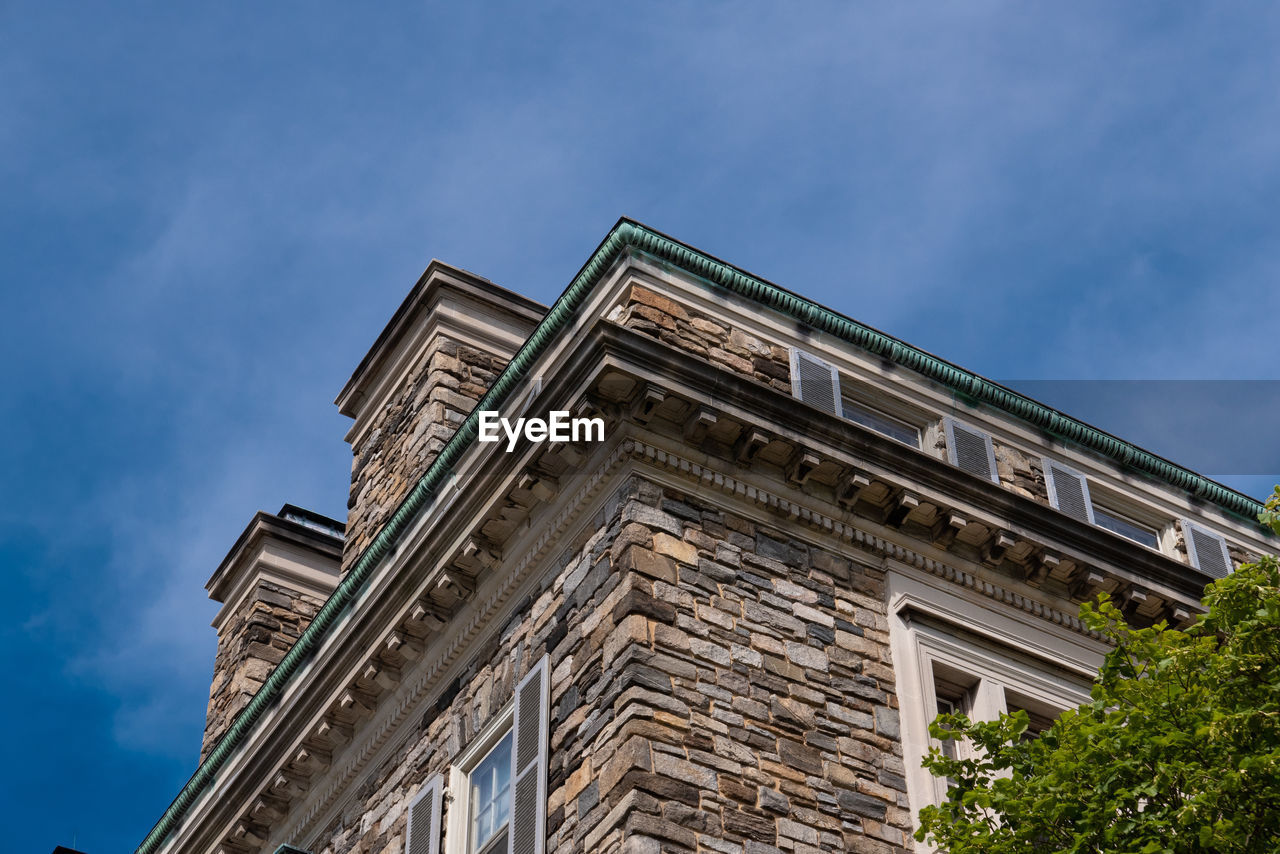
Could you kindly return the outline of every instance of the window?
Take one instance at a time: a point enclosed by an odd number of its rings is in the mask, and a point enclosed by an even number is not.
[[[510,703],[475,737],[453,765],[450,780],[451,802],[449,807],[444,850],[450,854],[494,854],[510,851],[510,819],[512,812],[512,753],[514,705]]]
[[[1085,702],[1089,699],[1088,681],[1047,661],[1038,660],[1024,654],[1013,645],[1017,641],[1011,638],[1008,647],[916,614],[911,622],[928,671],[928,685],[934,696],[933,702],[924,706],[942,711],[961,711],[974,720],[993,720],[1002,713],[1012,713],[1020,709],[1027,712],[1031,722],[1027,737],[1034,737],[1048,728],[1061,712]],[[948,756],[966,756],[967,745],[933,741]],[[934,797],[939,801],[945,796],[947,781],[933,780]]]
[[[517,686],[514,699],[472,741],[451,766],[449,786],[451,796],[443,849],[448,854],[541,854],[545,851],[547,738],[549,715],[549,667],[546,655],[533,666]]]
[[[1138,521],[1102,503],[1092,494],[1092,487],[1097,485],[1082,473],[1046,456],[1042,461],[1051,506],[1079,520],[1088,522],[1152,549],[1159,550],[1159,532],[1156,528]],[[1106,494],[1105,485],[1097,488]]]
[[[850,398],[842,394],[841,378],[837,367],[803,350],[792,347],[790,353],[791,386],[793,396],[822,410],[854,422],[912,447],[920,448],[920,430],[915,426]]]
[[[1037,737],[1051,727],[1054,721],[1067,707],[1060,707],[1053,704],[1044,702],[1032,696],[1022,694],[1015,689],[1006,687],[1005,692],[1006,713],[1011,714],[1017,711],[1024,711],[1029,717],[1029,726],[1025,734],[1025,738],[1033,738]]]
[[[793,397],[838,417],[842,416],[841,401],[838,372],[835,366],[800,349],[792,348],[790,356],[790,372]]]
[[[506,848],[508,825],[511,809],[511,748],[512,736],[509,729],[498,743],[469,774],[470,789],[469,794],[470,819],[467,850],[472,854],[489,854]]]
[[[847,398],[843,398],[842,405],[844,417],[861,425],[915,448],[920,448],[920,432],[917,427]]]
[[[1094,523],[1093,509],[1090,497],[1088,481],[1085,475],[1069,467],[1048,458],[1042,458],[1047,490],[1051,506],[1079,521]]]
[[[1106,509],[1094,502],[1093,507],[1094,522],[1099,526],[1152,549],[1159,549],[1159,536],[1156,530],[1124,516],[1118,512]]]
[[[936,705],[938,715],[955,713],[964,711],[963,706],[959,698],[953,699],[937,696]],[[948,739],[941,742],[940,748],[944,756],[951,759],[957,758],[956,746],[953,740]]]
[[[932,745],[950,756],[964,758],[969,746],[963,743],[940,743],[930,738],[927,725],[941,712],[961,711],[974,720],[991,720],[1003,712],[1026,711],[1030,719],[1029,738],[1043,732],[1061,712],[1089,700],[1089,687],[1107,647],[1100,642],[1043,619],[1018,612],[988,608],[985,600],[972,591],[940,587],[906,569],[891,569],[887,576],[892,654],[898,673],[901,731],[910,803],[913,814],[926,804],[941,802],[949,785],[921,767],[920,760]],[[922,842],[916,850],[928,851]]]

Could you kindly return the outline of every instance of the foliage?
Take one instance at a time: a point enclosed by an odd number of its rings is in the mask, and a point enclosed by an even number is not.
[[[935,748],[923,762],[935,776],[949,779],[947,801],[921,810],[918,837],[951,854],[1025,854],[1029,852],[1105,852],[1109,854],[1272,854],[1280,850],[1280,568],[1275,557],[1266,557],[1209,586],[1204,599],[1207,613],[1183,631],[1164,624],[1133,629],[1106,595],[1082,608],[1082,619],[1114,644],[1094,684],[1091,702],[1065,713],[1038,738],[1024,738],[1029,723],[1025,711],[990,722],[971,722],[962,714],[940,715],[929,730],[935,739],[968,739],[976,749],[951,760]],[[1280,490],[1279,486],[1260,519],[1280,535]]]
[[[1280,535],[1280,486],[1277,486],[1273,494],[1266,504],[1264,510],[1259,517],[1263,524],[1268,525],[1276,534]]]

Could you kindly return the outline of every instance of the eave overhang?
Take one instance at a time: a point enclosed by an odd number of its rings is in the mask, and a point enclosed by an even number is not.
[[[925,536],[923,528],[911,525],[911,509],[932,504],[943,515],[962,514],[967,525],[980,524],[989,534],[958,558],[991,563],[994,540],[1002,536],[1031,545],[1040,559],[1047,553],[1054,564],[1068,561],[1077,592],[1088,588],[1081,581],[1093,569],[1111,578],[1110,589],[1158,590],[1164,601],[1192,609],[1212,578],[1189,566],[1118,535],[1076,519],[994,483],[973,476],[930,453],[903,444],[863,426],[808,406],[799,407],[794,399],[745,376],[723,369],[711,369],[695,356],[627,328],[611,326],[601,332],[606,351],[633,367],[638,396],[626,405],[636,407],[645,387],[661,388],[664,401],[673,395],[683,399],[690,410],[701,408],[732,415],[742,424],[759,425],[759,444],[782,440],[791,450],[781,469],[794,470],[805,456],[810,469],[829,464],[835,500],[855,518],[872,519],[879,527]],[[883,499],[873,504],[859,498],[856,491],[876,482],[887,486]],[[1044,561],[1027,561],[1026,576],[1032,576]],[[655,371],[662,379],[644,379],[643,366]],[[948,551],[945,547],[935,550],[939,557]]]
[[[205,585],[211,599],[221,603],[234,599],[233,590],[241,574],[240,569],[258,553],[264,540],[273,539],[319,555],[334,561],[341,561],[343,545],[342,537],[287,518],[282,515],[259,511],[253,517]],[[342,528],[341,522],[326,519],[336,531]]]

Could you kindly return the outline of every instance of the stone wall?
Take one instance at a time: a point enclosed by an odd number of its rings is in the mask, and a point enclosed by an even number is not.
[[[603,811],[577,810],[583,786],[575,790],[574,810],[564,810],[565,791],[580,782],[591,759],[612,755],[618,736],[599,698],[611,691],[617,674],[602,667],[603,650],[618,633],[616,611],[628,592],[628,575],[611,571],[611,545],[621,526],[622,509],[637,487],[634,483],[624,486],[590,525],[578,544],[566,544],[564,555],[537,593],[518,606],[497,634],[475,653],[462,675],[443,689],[440,699],[418,719],[414,733],[393,757],[364,776],[352,805],[322,830],[314,854],[403,854],[408,806],[425,782],[438,771],[447,775],[450,764],[511,700],[517,682],[544,653],[549,654],[551,670],[548,833],[550,837],[548,851],[605,849],[584,846],[584,838],[603,819]]]
[[[510,698],[516,681],[545,650],[551,667],[548,852],[701,851],[728,854],[845,850],[883,854],[903,851],[910,828],[884,608],[882,574],[638,477],[628,480],[535,596],[525,603],[427,714],[404,749],[366,777],[351,808],[325,828],[315,854],[402,852],[408,803],[432,773],[442,772]]]
[[[372,427],[354,447],[343,570],[347,571],[426,470],[505,365],[506,360],[438,335],[420,358],[383,412],[376,416]]]
[[[712,318],[689,309],[641,285],[633,285],[624,302],[623,310],[611,318],[620,324],[697,355],[719,366],[753,378],[785,393],[790,393],[789,354],[786,348],[769,344],[743,330],[732,328],[723,317]]]
[[[1001,485],[1025,497],[1031,498],[1049,505],[1048,490],[1041,459],[1036,456],[1026,454],[1019,450],[993,440],[993,449],[996,457],[997,471]]]
[[[773,527],[759,525],[694,498],[646,485],[613,547],[618,569],[634,574],[632,607],[646,618],[611,666],[626,660],[637,684],[614,703],[624,720],[622,751],[601,768],[598,797],[619,807],[629,803],[624,832],[655,840],[651,848],[724,852],[825,851],[891,852],[904,850],[910,829],[881,572],[792,540]]]
[[[266,680],[271,671],[310,623],[323,603],[320,599],[260,580],[222,627],[220,632],[200,760],[205,758],[234,719]]]

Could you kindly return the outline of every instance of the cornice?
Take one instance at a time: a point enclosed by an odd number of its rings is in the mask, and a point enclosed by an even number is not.
[[[773,524],[798,524],[808,530],[808,544],[846,555],[850,545],[860,551],[866,564],[886,568],[889,561],[916,569],[996,603],[1096,641],[1101,636],[1087,629],[1075,614],[991,580],[953,562],[943,561],[889,538],[869,526],[853,523],[846,513],[832,509],[819,499],[799,500],[786,489],[761,486],[761,478],[738,478],[721,471],[726,460],[700,461],[640,437],[630,436],[620,439],[579,488],[560,497],[554,517],[538,520],[536,540],[513,551],[524,556],[475,599],[456,630],[436,643],[413,672],[405,675],[400,688],[380,705],[380,711],[359,730],[351,745],[343,753],[343,763],[330,771],[325,784],[299,806],[299,817],[271,840],[303,845],[319,843],[315,836],[358,795],[353,783],[363,772],[380,767],[418,731],[408,724],[445,689],[457,669],[468,662],[467,653],[505,623],[505,607],[523,597],[516,595],[540,580],[545,561],[556,556],[554,548],[574,524],[595,514],[594,502],[610,487],[633,474],[715,493],[736,506],[763,510],[756,518],[774,517]]]
[[[320,564],[332,564],[335,577],[341,560],[343,537],[277,515],[258,511],[205,585],[209,597],[225,606],[214,620],[214,626],[219,624],[228,609],[238,602],[251,577],[264,571],[300,586],[305,591],[326,598],[337,582],[324,583],[320,577],[291,568],[266,553],[273,543],[295,551],[301,561],[304,556],[317,566],[313,573],[327,574]]]
[[[1056,437],[1086,447],[1126,467],[1164,481],[1254,524],[1263,507],[1260,502],[1006,387],[747,272],[641,224],[624,218],[614,229],[624,244],[706,281],[712,285],[747,297],[786,314],[814,329],[825,332],[954,390],[958,395],[1006,412]]]
[[[413,356],[413,339],[423,331],[422,318],[434,318],[443,304],[451,304],[460,309],[449,320],[471,340],[492,339],[501,325],[520,332],[502,345],[513,353],[548,311],[542,304],[504,288],[484,278],[434,259],[411,290],[335,399],[340,412],[361,422],[361,414],[380,398],[390,377],[398,373],[404,358]]]
[[[807,406],[798,412],[794,399],[745,376],[724,369],[711,369],[695,356],[630,329],[610,324],[600,335],[617,371],[629,372],[636,384],[635,401],[643,400],[646,383],[688,402],[688,406],[731,415],[742,424],[759,425],[760,436],[784,440],[800,452],[809,452],[843,470],[839,479],[846,484],[859,476],[888,483],[898,495],[958,511],[994,530],[1026,538],[1086,565],[1100,567],[1129,583],[1157,587],[1189,604],[1198,602],[1204,586],[1210,579],[1189,566],[1059,512],[996,484],[971,476],[929,452],[907,446],[860,425]]]
[[[799,501],[779,490],[765,488],[750,480],[734,477],[666,448],[637,439],[628,439],[624,444],[626,453],[643,460],[653,467],[676,475],[686,481],[758,507],[842,544],[855,546],[867,554],[916,568],[936,577],[1080,634],[1097,639],[1099,635],[1087,629],[1077,616],[1031,596],[982,577],[970,570],[925,554],[891,539],[867,526],[853,523],[846,514],[833,515],[818,501]]]

